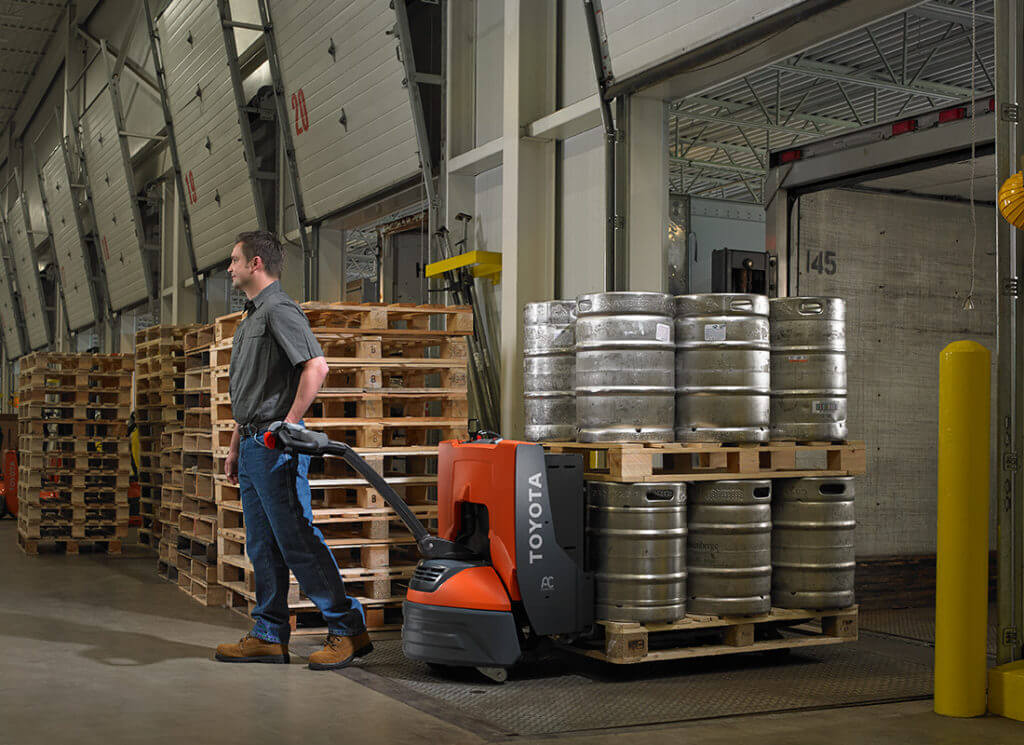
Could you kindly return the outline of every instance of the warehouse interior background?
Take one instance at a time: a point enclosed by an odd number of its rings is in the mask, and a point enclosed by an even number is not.
[[[867,443],[867,472],[857,478],[857,600],[888,639],[929,635],[927,613],[892,621],[891,608],[931,608],[934,592],[940,351],[952,340],[973,339],[992,351],[990,558],[992,566],[991,662],[1020,660],[1024,621],[1024,477],[1018,467],[1024,381],[1019,370],[1021,235],[999,215],[997,190],[1019,166],[1024,10],[1019,0],[789,0],[707,3],[702,13],[688,13],[683,1],[574,0],[108,0],[0,1],[0,324],[3,340],[0,411],[15,414],[20,358],[34,351],[133,353],[138,331],[159,324],[209,323],[244,306],[225,269],[236,233],[260,227],[279,233],[287,249],[283,288],[300,301],[446,303],[451,295],[424,267],[455,252],[500,253],[500,281],[474,280],[476,322],[485,328],[498,389],[490,423],[507,437],[523,436],[523,305],[606,290],[696,293],[739,291],[733,266],[755,267],[743,287],[770,296],[835,296],[846,300],[850,439]],[[588,22],[597,25],[600,55],[596,62]],[[489,418],[475,403],[469,415]]]

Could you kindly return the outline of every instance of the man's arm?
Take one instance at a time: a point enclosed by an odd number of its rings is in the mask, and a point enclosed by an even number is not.
[[[233,432],[228,456],[225,462],[225,474],[229,482],[234,485],[238,485],[238,462],[239,456],[240,434],[238,425],[236,421]]]
[[[295,398],[285,420],[291,423],[298,423],[309,408],[315,398],[329,371],[328,365],[323,355],[309,359],[302,364],[302,370]]]

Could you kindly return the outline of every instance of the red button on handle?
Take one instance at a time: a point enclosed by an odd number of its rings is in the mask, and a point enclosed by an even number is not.
[[[276,438],[273,433],[269,432],[264,432],[263,441],[265,446],[269,449],[276,449]]]

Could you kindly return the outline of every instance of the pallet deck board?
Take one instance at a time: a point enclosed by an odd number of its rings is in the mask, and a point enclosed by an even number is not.
[[[768,614],[749,616],[725,617],[691,615],[672,623],[653,623],[649,624],[608,621],[596,621],[604,633],[603,648],[565,645],[567,649],[579,654],[615,664],[627,664],[767,651],[853,642],[858,639],[858,606],[843,609],[825,610],[797,610],[773,608]],[[707,641],[708,631],[722,636],[713,642]],[[820,628],[810,625],[816,621],[820,622]],[[653,637],[658,648],[651,649]],[[756,638],[767,634],[774,638]]]
[[[866,447],[861,440],[839,443],[815,443],[775,442],[763,444],[724,445],[716,443],[587,443],[550,442],[542,444],[551,452],[584,454],[584,475],[588,480],[637,482],[706,481],[729,479],[770,478],[796,478],[806,476],[842,476],[863,474],[866,470]],[[823,467],[797,468],[797,458],[804,454],[816,454],[824,457]]]

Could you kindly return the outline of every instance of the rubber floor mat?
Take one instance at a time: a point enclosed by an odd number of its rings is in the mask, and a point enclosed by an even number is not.
[[[932,689],[931,649],[882,636],[842,645],[805,649],[782,655],[744,655],[619,666],[592,660],[557,649],[513,669],[506,684],[493,684],[469,669],[436,673],[423,664],[405,659],[398,641],[375,642],[376,651],[345,675],[446,720],[498,740],[507,735],[538,735],[674,722],[715,717],[906,700],[930,697]]]

